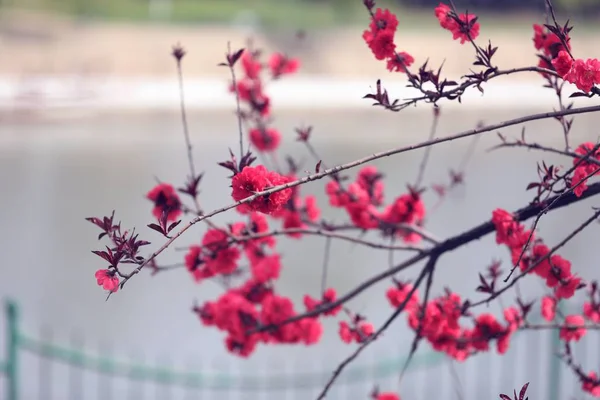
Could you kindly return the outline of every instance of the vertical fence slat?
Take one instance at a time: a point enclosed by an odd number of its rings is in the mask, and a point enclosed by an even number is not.
[[[53,365],[51,355],[47,355],[39,359],[39,381],[38,392],[40,400],[51,400],[53,397],[53,388],[51,382],[53,382],[52,377],[53,372],[52,369]],[[47,326],[43,326],[40,331],[40,336],[46,343],[51,344],[53,343],[53,331],[51,327]]]
[[[183,398],[185,400],[197,400],[202,399],[202,394],[198,395],[198,383],[196,379],[197,364],[192,360],[188,360],[186,367],[187,375],[185,382],[185,388]]]
[[[557,400],[560,398],[561,382],[560,383],[561,375],[561,366],[559,358],[551,355],[548,365],[548,393],[547,400]],[[560,349],[561,343],[558,331],[552,331],[551,334],[550,347],[548,354],[554,355],[557,350]]]
[[[107,365],[106,369],[101,366],[98,367],[102,367],[98,371],[98,399],[107,400],[111,400],[113,393],[113,380],[112,371],[109,370]],[[103,358],[110,359],[112,352],[112,348],[108,345],[101,345],[99,353]]]
[[[82,365],[79,365],[78,359],[72,359],[69,368],[69,373],[68,377],[69,383],[69,394],[68,398],[72,400],[80,400],[85,398],[84,395],[83,374],[84,370]],[[81,354],[84,348],[84,344],[83,335],[79,334],[78,332],[74,331],[71,336],[71,343],[72,349],[77,350],[77,355]]]
[[[19,324],[19,311],[17,306],[14,302],[8,301],[5,304],[6,330],[6,355],[7,359],[5,363],[6,381],[6,396],[7,400],[17,400],[18,396],[18,368]]]
[[[172,363],[169,358],[162,357],[157,361],[157,366],[155,380],[158,383],[155,386],[155,398],[158,400],[171,399],[172,394],[170,378],[168,372]]]
[[[140,400],[144,398],[144,381],[142,374],[137,373],[135,369],[131,368],[127,377],[127,398],[130,400]],[[130,365],[143,365],[143,358],[136,355],[132,354],[129,358]]]

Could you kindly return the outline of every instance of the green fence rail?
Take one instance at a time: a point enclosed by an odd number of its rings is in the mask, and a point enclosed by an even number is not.
[[[294,371],[292,375],[280,373],[271,374],[265,376],[240,375],[225,373],[202,373],[176,370],[158,366],[152,366],[116,360],[106,356],[94,355],[77,348],[58,345],[46,340],[33,338],[21,331],[19,309],[15,301],[5,301],[4,311],[5,317],[5,361],[0,360],[0,379],[3,374],[5,385],[4,399],[9,400],[19,400],[21,360],[21,353],[32,354],[42,359],[60,363],[82,371],[88,370],[112,378],[119,377],[131,382],[138,381],[149,382],[183,388],[217,391],[222,394],[234,390],[249,393],[309,390],[322,387],[331,375],[331,370],[306,373]],[[338,385],[348,385],[360,382],[375,384],[375,380],[396,376],[407,357],[392,357],[384,360],[377,360],[373,365],[353,365],[340,378]],[[411,371],[425,369],[437,366],[447,357],[439,353],[431,352],[415,356],[411,364]],[[554,357],[548,366],[548,383],[547,392],[550,396],[550,400],[554,400],[560,389],[560,369]],[[538,360],[528,360],[528,365],[535,366]],[[557,345],[556,340],[551,340],[553,346]],[[80,398],[75,395],[68,398]],[[551,353],[557,349],[553,348]]]

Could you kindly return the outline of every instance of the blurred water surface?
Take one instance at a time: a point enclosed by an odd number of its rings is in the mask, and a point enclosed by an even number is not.
[[[333,368],[351,349],[339,342],[335,321],[326,321],[323,342],[316,347],[260,347],[249,360],[234,360],[224,352],[223,336],[214,329],[204,328],[190,311],[194,303],[216,298],[221,287],[208,281],[197,286],[183,269],[152,276],[143,272],[106,303],[105,294],[96,284],[93,273],[105,265],[89,251],[103,247],[96,239],[99,230],[83,218],[107,215],[114,209],[124,228],[136,227],[142,238],[152,241],[147,250],[158,248],[165,240],[144,226],[151,221],[151,204],[143,197],[158,179],[180,185],[188,171],[179,115],[151,113],[93,116],[88,118],[18,121],[6,121],[0,125],[0,181],[2,189],[0,213],[1,295],[15,297],[23,307],[25,330],[36,333],[40,325],[52,326],[54,339],[67,341],[74,330],[95,346],[98,342],[118,355],[147,354],[159,357],[149,362],[202,364],[247,371],[295,369]],[[490,218],[492,210],[498,207],[512,210],[525,206],[533,194],[525,191],[526,184],[537,179],[536,164],[539,160],[569,166],[570,159],[518,149],[485,151],[499,142],[495,132],[482,135],[466,168],[466,185],[456,189],[427,219],[427,229],[440,238],[456,234]],[[432,113],[421,109],[391,115],[375,108],[359,112],[285,112],[276,115],[275,125],[284,135],[283,151],[304,162],[301,169],[313,171],[316,163],[300,142],[295,142],[294,128],[306,123],[314,126],[313,143],[326,165],[340,164],[390,147],[413,144],[427,139]],[[192,113],[189,118],[197,169],[205,171],[200,200],[205,211],[230,203],[229,172],[216,164],[228,158],[228,146],[237,151],[237,124],[231,112]],[[446,286],[476,301],[477,274],[495,258],[503,258],[508,269],[506,249],[498,247],[491,235],[440,258],[432,292],[438,296]],[[278,248],[282,252],[284,269],[276,288],[296,300],[299,309],[303,294],[318,295],[325,241],[317,236],[297,240],[280,238]],[[333,241],[328,283],[342,294],[388,266],[389,253]],[[414,182],[423,149],[374,162],[386,175],[386,201],[404,192],[407,184]],[[444,136],[474,127],[479,121],[494,122],[543,110],[522,108],[509,111],[442,111],[438,136]],[[554,245],[589,216],[591,206],[599,204],[592,199],[545,216],[538,228],[547,243]],[[434,146],[424,180],[429,184],[448,182],[448,168],[458,168],[471,142],[470,138]],[[599,278],[592,253],[599,228],[594,223],[587,233],[570,242],[560,253],[571,260],[576,271],[586,279]],[[390,283],[385,281],[350,302],[351,308],[368,316],[378,326],[392,313],[383,293]],[[365,353],[368,360],[383,354],[407,354],[412,337],[401,317],[384,337]],[[563,139],[559,124],[551,119],[526,124],[528,140],[562,147]],[[578,116],[573,128],[572,143],[597,139],[600,116]],[[303,186],[302,192],[316,194],[325,218],[341,221],[344,215],[328,207],[322,180]],[[176,242],[175,248],[200,241],[205,225],[197,225]],[[544,292],[542,286],[533,278],[520,285],[527,299]],[[173,247],[158,258],[162,264],[181,262],[184,253]],[[531,399],[547,377],[531,376]],[[232,210],[215,218],[218,223],[241,220]],[[437,203],[437,196],[430,190],[424,196],[429,209]],[[510,127],[501,132],[507,136],[520,136],[521,127]],[[501,298],[506,306],[515,301],[512,293]],[[416,268],[400,277],[415,278]],[[398,251],[394,256],[396,263],[406,256]],[[499,312],[497,305],[489,310]]]

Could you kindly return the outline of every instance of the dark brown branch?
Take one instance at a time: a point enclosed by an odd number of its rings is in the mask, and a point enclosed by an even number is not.
[[[600,171],[600,166],[593,171],[594,172],[588,174],[585,178],[567,190],[561,193],[539,213],[533,223],[529,234],[525,244],[522,249],[518,258],[511,269],[508,275],[504,280],[506,284],[520,263],[533,237],[536,228],[542,216],[546,214],[547,210],[551,207],[553,203],[557,201],[564,195],[568,193],[572,193],[576,188],[586,182],[588,178],[593,176]],[[577,159],[576,164],[563,175],[563,179],[582,163],[588,161],[594,161],[599,162],[594,158],[592,157],[600,146],[600,143],[595,146],[583,157],[575,153],[571,153],[568,149],[564,151],[556,150],[556,152],[573,157]],[[552,148],[548,148],[537,145],[535,148],[548,151]],[[551,184],[551,187],[555,185],[558,180]]]
[[[515,285],[519,280],[528,275],[528,273],[532,271],[540,264],[551,257],[553,254],[565,245],[594,221],[597,220],[600,215],[600,208],[589,218],[582,224],[574,230],[558,244],[552,248],[550,250],[547,254],[537,260],[519,275],[518,275],[508,284],[501,289],[495,292],[485,299],[472,304],[471,307],[478,306],[484,304],[489,304],[489,302],[507,291]],[[600,185],[598,183],[594,185]]]
[[[495,227],[491,220],[474,227],[473,228],[446,240],[441,243],[414,256],[392,268],[382,272],[368,279],[333,302],[328,303],[316,308],[312,311],[301,314],[284,321],[275,326],[265,325],[248,332],[250,333],[269,330],[308,317],[315,316],[332,309],[348,301],[373,285],[406,269],[435,253],[439,255],[450,252],[471,242],[479,239],[495,231]],[[590,185],[580,198],[571,193],[571,194],[561,197],[559,201],[554,202],[552,206],[548,211],[555,210],[587,199],[600,193],[600,182]],[[534,204],[525,207],[515,212],[514,214],[516,221],[524,221],[534,217],[546,207],[538,204]],[[475,304],[482,304],[492,299],[487,299]],[[551,203],[558,196],[549,199]]]

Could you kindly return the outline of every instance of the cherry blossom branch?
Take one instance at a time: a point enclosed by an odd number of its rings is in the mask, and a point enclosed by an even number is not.
[[[550,12],[549,13],[552,19],[554,26],[562,31],[562,27],[561,26],[558,22],[555,13],[554,8],[551,1],[549,0],[545,0],[545,2],[546,10]],[[568,52],[572,59],[575,59],[572,54],[569,48],[568,44],[565,40],[564,35],[557,35],[564,49],[564,50]]]
[[[527,324],[519,328],[519,330],[555,330],[559,329],[564,328],[565,324],[540,324],[536,325],[536,324],[530,325],[532,324]],[[589,330],[600,330],[600,325],[596,324],[590,324],[586,325],[577,325],[577,328],[581,328]]]
[[[295,234],[303,234],[317,236],[322,236],[327,238],[338,239],[377,249],[388,250],[401,250],[421,252],[424,250],[416,246],[402,245],[388,245],[377,242],[370,241],[331,231],[324,228],[315,229],[303,228],[286,228],[288,229],[277,230],[277,229],[266,232],[240,236],[233,236],[231,241],[235,243],[249,241],[268,237]]]
[[[395,266],[369,278],[345,294],[341,296],[335,301],[325,303],[308,312],[294,316],[275,325],[265,325],[249,330],[248,334],[270,330],[305,318],[319,315],[347,302],[375,284],[400,272],[427,258],[433,254],[440,256],[481,238],[495,231],[495,227],[491,219],[468,230],[447,239],[438,245],[428,249],[406,260]],[[580,197],[570,194],[562,197],[551,206],[549,211],[562,208],[600,194],[600,183],[593,183]],[[536,216],[544,207],[538,204],[531,204],[513,213],[515,220],[521,222],[525,221]],[[487,298],[471,306],[480,305],[489,302],[493,298]],[[551,202],[556,198],[552,197]]]
[[[465,33],[467,37],[467,38],[473,47],[478,56],[481,57],[482,60],[486,60],[487,58],[482,52],[478,45],[475,42],[475,41],[472,36],[469,29],[465,29]],[[455,15],[458,16],[459,14],[456,6],[453,0],[449,0],[450,4]],[[493,67],[490,65],[486,65],[486,67]],[[467,14],[467,22],[468,20],[468,12]]]
[[[573,158],[582,158],[582,155],[576,153],[571,151],[561,150],[554,148],[545,146],[535,143],[527,143],[519,141],[515,142],[508,143],[502,143],[489,149],[490,151],[502,148],[512,148],[517,147],[526,148],[534,150],[538,150],[570,157]],[[594,154],[592,152],[585,161],[600,166],[600,160],[589,156]],[[598,149],[598,145],[596,145],[595,149]]]
[[[597,378],[597,374],[596,376],[589,375],[585,373],[582,366],[576,364],[572,353],[570,344],[567,341],[564,345],[565,349],[564,353],[557,355],[576,375],[582,383],[590,385],[592,387],[597,387],[600,383],[600,379]]]
[[[426,275],[431,275],[439,256],[432,253],[426,265],[421,272],[414,285],[414,286],[400,305],[377,331],[366,339],[358,348],[337,367],[321,392],[317,399],[318,400],[324,399],[327,393],[341,373],[353,360],[357,358],[364,349],[378,338],[402,312],[422,282]]]
[[[548,259],[557,251],[565,245],[593,222],[597,220],[600,215],[600,208],[594,212],[595,213],[574,230],[542,257],[537,260],[524,271],[520,274],[514,277],[512,281],[501,289],[493,293],[485,299],[475,303],[471,304],[471,307],[487,304],[492,300],[496,298],[513,287],[516,283],[544,261]],[[599,188],[600,184],[594,184]]]
[[[508,275],[504,280],[506,284],[520,263],[533,237],[536,228],[542,216],[546,214],[549,208],[564,195],[568,193],[572,193],[575,189],[586,182],[591,177],[600,171],[600,167],[598,167],[577,183],[567,190],[561,193],[550,203],[542,210],[538,214],[531,227],[530,232],[517,260],[511,269]],[[574,166],[567,171],[563,176],[563,179],[569,174],[576,169],[579,165],[588,160],[598,161],[591,157],[596,153],[596,150],[600,147],[600,143],[586,153],[585,157],[581,157],[577,154],[566,151],[559,151],[560,153],[575,157],[577,161]],[[551,187],[559,181],[558,179],[552,183]]]
[[[436,103],[441,99],[461,95],[469,88],[473,86],[477,86],[482,83],[475,80],[468,80],[452,89],[438,92],[426,90],[421,90],[423,96],[405,99],[405,102],[400,105],[399,109],[393,111],[398,111],[421,101],[427,101],[432,103]],[[534,72],[553,75],[552,76],[560,77],[555,71],[544,68],[533,66],[529,66],[496,71],[487,76],[483,82],[488,82],[498,77],[523,72]]]
[[[428,275],[426,284],[424,297],[421,306],[419,310],[419,318],[417,330],[414,337],[409,355],[404,364],[401,370],[400,374],[399,381],[401,381],[411,362],[421,340],[424,337],[422,333],[423,327],[424,322],[426,314],[426,308],[429,301],[430,293],[433,282],[433,278],[435,269],[435,260],[430,257],[430,261],[434,260]]]
[[[600,105],[568,109],[564,111],[556,111],[529,115],[486,126],[480,127],[449,136],[428,141],[413,145],[400,147],[373,154],[354,161],[327,169],[319,173],[312,174],[297,180],[262,191],[236,202],[196,217],[191,220],[154,252],[129,274],[125,275],[120,284],[122,288],[127,281],[140,272],[143,267],[165,250],[184,233],[194,225],[200,222],[234,208],[242,204],[250,203],[260,197],[271,194],[306,183],[318,180],[330,175],[382,158],[434,145],[480,134],[527,122],[555,117],[563,115],[573,115],[600,111]]]
[[[424,240],[432,244],[439,244],[440,240],[434,235],[430,232],[421,227],[412,224],[402,223],[390,223],[383,221],[375,215],[371,214],[371,217],[381,224],[387,227],[396,229],[400,230],[404,230],[410,233],[414,233],[420,236]],[[329,230],[363,230],[363,229],[352,224],[337,225],[333,225],[325,224],[321,225],[316,223],[311,223],[310,221],[306,221],[307,224],[312,225],[318,227],[322,226]]]

